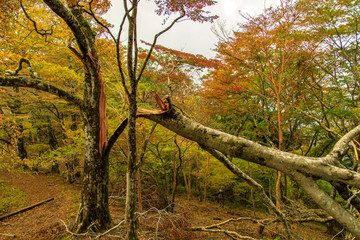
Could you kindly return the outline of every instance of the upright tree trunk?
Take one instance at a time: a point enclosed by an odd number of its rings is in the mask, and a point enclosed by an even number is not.
[[[108,198],[108,172],[109,170],[108,157],[102,158],[100,151],[104,145],[100,140],[101,131],[100,114],[100,97],[102,86],[98,78],[94,78],[85,73],[85,78],[91,78],[87,80],[85,86],[85,106],[82,114],[84,121],[85,143],[86,141],[85,154],[83,188],[81,202],[77,220],[77,231],[80,232],[86,231],[88,227],[94,224],[94,226],[97,230],[108,227],[111,221]]]
[[[207,163],[205,177],[204,192],[204,196],[203,200],[205,204],[206,203],[207,193],[207,187],[208,177],[209,167],[209,163],[210,155],[208,155],[207,159]]]
[[[170,212],[173,212],[174,210],[175,195],[176,191],[177,183],[177,175],[176,158],[176,152],[177,152],[174,148],[173,157],[173,183],[171,197],[171,201]],[[176,141],[176,135],[175,137],[175,143]],[[179,153],[180,154],[181,154],[180,150]]]
[[[278,129],[278,137],[279,145],[278,147],[280,151],[282,151],[283,145],[283,136],[282,125],[281,106],[280,101],[280,97],[278,94],[277,99],[277,111]],[[276,192],[276,206],[279,210],[280,209],[281,199],[281,182],[282,172],[277,170]],[[281,84],[278,91],[280,92],[281,90]]]
[[[23,132],[24,130],[22,125],[21,123],[17,125],[18,127],[19,134],[16,134],[15,137],[16,152],[20,159],[23,160],[26,158],[27,158],[27,152],[25,148],[25,141],[23,136]],[[26,167],[24,163],[23,162],[24,167]]]
[[[138,222],[135,214],[137,205],[136,201],[137,199],[137,188],[136,175],[137,169],[136,165],[137,159],[136,131],[137,95],[137,86],[136,67],[137,63],[136,28],[137,6],[138,1],[132,1],[131,17],[129,12],[127,16],[129,22],[128,33],[127,60],[127,69],[130,85],[128,93],[129,106],[128,117],[128,159],[126,176],[127,188],[126,186],[126,193],[125,220],[127,228],[126,239],[129,240],[134,240],[138,239],[137,234]]]
[[[136,207],[136,201],[137,197],[136,194],[137,190],[136,177],[137,168],[136,167],[136,118],[137,105],[136,98],[136,93],[132,92],[129,98],[129,108],[128,143],[128,162],[126,176],[127,187],[126,190],[126,200],[125,219],[127,227],[127,232],[126,239],[133,240],[137,239],[137,227],[138,223],[135,215]]]
[[[140,169],[137,169],[137,176],[138,192],[138,211],[141,212],[142,212],[142,191],[141,176]]]
[[[84,123],[85,143],[85,155],[84,168],[83,189],[80,206],[76,223],[77,232],[86,231],[91,225],[95,230],[99,230],[108,227],[111,222],[108,200],[108,157],[102,157],[103,150],[105,149],[107,142],[106,101],[105,87],[102,75],[102,70],[95,42],[95,35],[90,23],[83,15],[84,11],[81,7],[77,6],[77,1],[69,0],[65,0],[66,4],[58,0],[42,0],[46,5],[56,13],[59,17],[63,19],[71,30],[76,41],[78,48],[74,49],[70,44],[69,49],[81,60],[85,74],[84,79],[84,96],[79,106],[80,108]],[[59,95],[58,91],[52,93]],[[69,98],[65,93],[68,99],[74,99],[74,97]]]

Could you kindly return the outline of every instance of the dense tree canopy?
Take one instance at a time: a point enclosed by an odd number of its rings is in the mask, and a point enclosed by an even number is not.
[[[112,25],[101,17],[111,6],[110,1],[11,0],[0,2],[0,27],[5,30],[0,35],[0,167],[9,169],[18,168],[30,168],[34,171],[45,168],[66,173],[68,182],[73,182],[80,173],[83,177],[82,200],[75,225],[77,232],[100,231],[111,227],[108,184],[121,175],[126,183],[126,202],[125,219],[128,239],[137,239],[139,210],[152,206],[142,202],[142,184],[153,184],[160,200],[156,204],[166,207],[176,202],[176,193],[182,188],[190,200],[195,193],[201,201],[218,199],[220,188],[228,203],[241,202],[255,206],[261,203],[274,211],[284,224],[287,238],[293,237],[288,223],[289,219],[281,206],[290,203],[289,199],[303,199],[312,207],[316,204],[322,208],[354,236],[360,239],[360,224],[356,217],[360,208],[358,194],[360,176],[358,172],[360,127],[359,122],[359,1],[315,1],[311,0],[283,1],[279,7],[266,9],[258,16],[239,15],[243,22],[229,34],[219,35],[215,60],[157,45],[157,40],[181,20],[188,19],[199,22],[213,21],[217,18],[207,11],[205,7],[214,5],[215,1],[156,1],[155,13],[164,17],[164,29],[155,35],[153,41],[140,48],[137,31],[142,29],[137,24],[139,1],[124,1],[124,16],[116,35]],[[227,167],[236,177],[228,177]],[[120,40],[126,33],[126,43]],[[159,96],[168,96],[161,100]]]

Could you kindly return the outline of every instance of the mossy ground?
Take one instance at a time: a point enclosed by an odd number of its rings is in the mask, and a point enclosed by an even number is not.
[[[25,193],[19,189],[11,185],[10,182],[5,181],[0,179],[0,200],[1,198],[0,205],[0,216],[5,214],[12,210],[18,209],[24,207],[29,204],[29,199],[26,193]]]

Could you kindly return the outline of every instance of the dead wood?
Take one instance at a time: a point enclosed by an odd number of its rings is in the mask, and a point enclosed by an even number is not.
[[[51,201],[55,199],[53,198],[53,197],[46,200],[36,203],[21,209],[6,215],[0,217],[0,220],[4,219],[17,214],[23,212],[27,211],[33,208],[46,203]]]
[[[196,228],[191,228],[192,231],[203,231],[208,232],[223,233],[230,237],[231,239],[240,240],[257,240],[257,239],[247,236],[243,236],[237,233],[237,232],[226,230],[221,228],[217,229],[210,229],[206,227],[194,227]]]
[[[156,102],[160,109],[161,110],[154,109],[150,110],[146,109],[138,108],[136,113],[137,117],[143,117],[149,115],[156,115],[163,114],[169,111],[170,109],[170,99],[166,97],[162,100],[157,93],[154,93],[154,97]],[[128,123],[128,118],[125,118],[119,126],[111,136],[108,141],[104,152],[102,157],[103,159],[107,158],[111,150],[111,149],[117,140],[120,135],[121,135]]]
[[[10,237],[15,238],[15,235],[12,234],[0,233],[0,236]]]
[[[169,101],[170,101],[168,97],[164,97],[164,99],[161,99],[159,95],[155,92],[154,94],[154,98],[160,110],[154,109],[151,110],[139,108],[137,110],[137,116],[151,115],[155,115],[162,114],[169,111],[170,107]]]
[[[207,226],[193,227],[189,229],[192,231],[197,231],[214,232],[223,233],[230,237],[230,238],[235,239],[255,240],[256,239],[249,236],[243,236],[239,234],[236,232],[224,229],[222,226],[231,222],[244,221],[251,221],[251,222],[259,224],[262,231],[264,230],[265,226],[266,225],[274,222],[280,219],[261,219],[263,220],[246,217],[241,217],[237,218],[231,218],[222,222],[215,224],[214,224]]]
[[[293,219],[289,221],[294,222],[313,222],[311,221],[315,222],[324,223],[329,222],[335,219],[332,217],[320,218],[322,217],[307,217],[309,218]]]

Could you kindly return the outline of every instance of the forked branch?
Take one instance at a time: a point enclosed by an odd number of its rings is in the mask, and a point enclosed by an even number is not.
[[[39,29],[37,26],[36,20],[35,22],[31,17],[30,17],[25,8],[23,4],[22,0],[20,0],[20,4],[21,8],[23,11],[27,19],[31,21],[33,25],[35,30],[39,35],[47,37],[48,35],[52,35],[53,33],[53,26],[55,25],[51,25],[50,29]]]
[[[24,63],[28,65],[28,69],[30,72],[30,76],[33,78],[38,78],[38,74],[37,73],[33,71],[31,63],[28,59],[24,58],[20,58],[17,68],[14,71],[8,70],[5,71],[5,75],[12,76],[17,76],[20,71],[22,70],[23,66],[22,67],[23,63]]]

